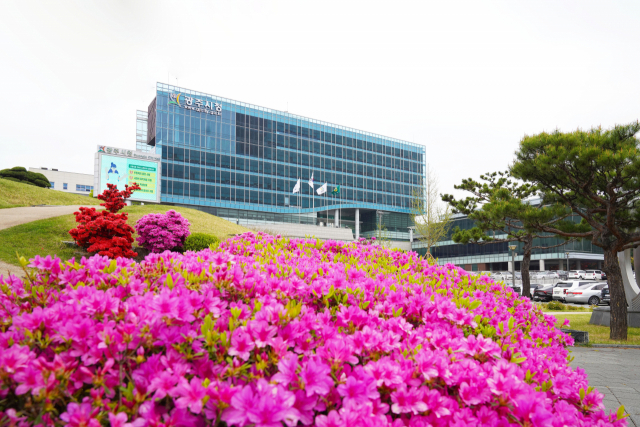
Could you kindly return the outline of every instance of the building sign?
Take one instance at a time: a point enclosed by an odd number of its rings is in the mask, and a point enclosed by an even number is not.
[[[141,159],[155,160],[160,161],[162,156],[156,154],[138,151],[133,150],[123,149],[98,145],[98,153],[112,154],[120,156]]]
[[[176,105],[179,107],[198,112],[220,116],[222,111],[221,104],[196,98],[190,97],[179,93],[177,94],[169,94],[169,105]]]
[[[120,190],[124,190],[125,185],[131,185],[135,182],[142,188],[133,192],[130,200],[156,202],[160,202],[161,156],[138,151],[102,146],[98,146],[96,157],[94,177],[94,187],[98,190],[93,194],[96,196],[108,188],[107,184],[114,184]]]

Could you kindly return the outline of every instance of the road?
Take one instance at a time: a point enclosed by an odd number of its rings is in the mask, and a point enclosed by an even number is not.
[[[586,371],[589,381],[589,385],[594,387],[600,392],[604,394],[604,403],[607,410],[617,411],[620,405],[624,406],[629,415],[628,426],[640,427],[640,349],[604,348],[574,347],[571,351],[574,358],[571,364],[572,368],[578,366]]]
[[[72,214],[76,211],[78,211],[80,206],[64,206],[20,207],[16,208],[0,209],[0,230],[8,228],[25,223],[42,219],[50,218],[59,216]]]

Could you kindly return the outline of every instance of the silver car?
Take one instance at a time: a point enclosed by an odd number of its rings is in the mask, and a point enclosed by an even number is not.
[[[565,298],[566,302],[573,303],[587,303],[590,305],[598,305],[601,300],[601,293],[602,289],[606,287],[608,283],[590,283],[592,284],[583,285],[577,288],[573,289],[567,290]]]

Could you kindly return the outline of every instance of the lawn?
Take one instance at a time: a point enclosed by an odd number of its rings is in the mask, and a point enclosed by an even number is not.
[[[18,207],[38,205],[97,205],[101,202],[94,198],[76,194],[66,193],[59,191],[34,186],[0,178],[0,209]]]
[[[628,341],[613,341],[609,340],[610,328],[605,326],[590,325],[589,320],[592,314],[558,314],[554,316],[558,319],[556,324],[557,328],[561,326],[565,319],[569,319],[570,323],[569,329],[584,331],[589,332],[589,343],[594,344],[617,344],[640,345],[640,328],[628,328]],[[551,311],[545,314],[553,314]]]
[[[65,260],[76,255],[77,248],[66,246],[61,242],[73,240],[67,232],[76,226],[75,218],[72,214],[36,221],[5,229],[0,231],[0,260],[15,265],[19,264],[16,257],[16,252],[28,259],[37,255],[56,255]],[[250,231],[246,228],[201,211],[187,208],[161,205],[145,205],[143,206],[128,206],[121,211],[129,214],[129,224],[135,227],[135,222],[144,215],[150,213],[163,213],[174,208],[191,222],[190,229],[192,233],[199,232],[215,235],[222,240],[239,233]]]

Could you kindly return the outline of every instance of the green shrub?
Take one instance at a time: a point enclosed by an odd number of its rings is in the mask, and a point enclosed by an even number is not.
[[[187,237],[184,246],[184,251],[200,251],[210,247],[210,245],[218,243],[219,239],[215,236],[203,233],[193,233]]]
[[[40,173],[27,171],[24,167],[13,167],[15,168],[0,170],[0,178],[3,178],[27,184],[35,185],[44,188],[50,188],[50,183],[44,175]]]
[[[547,309],[550,310],[559,311],[563,311],[567,309],[567,306],[558,301],[550,301],[547,305]]]

